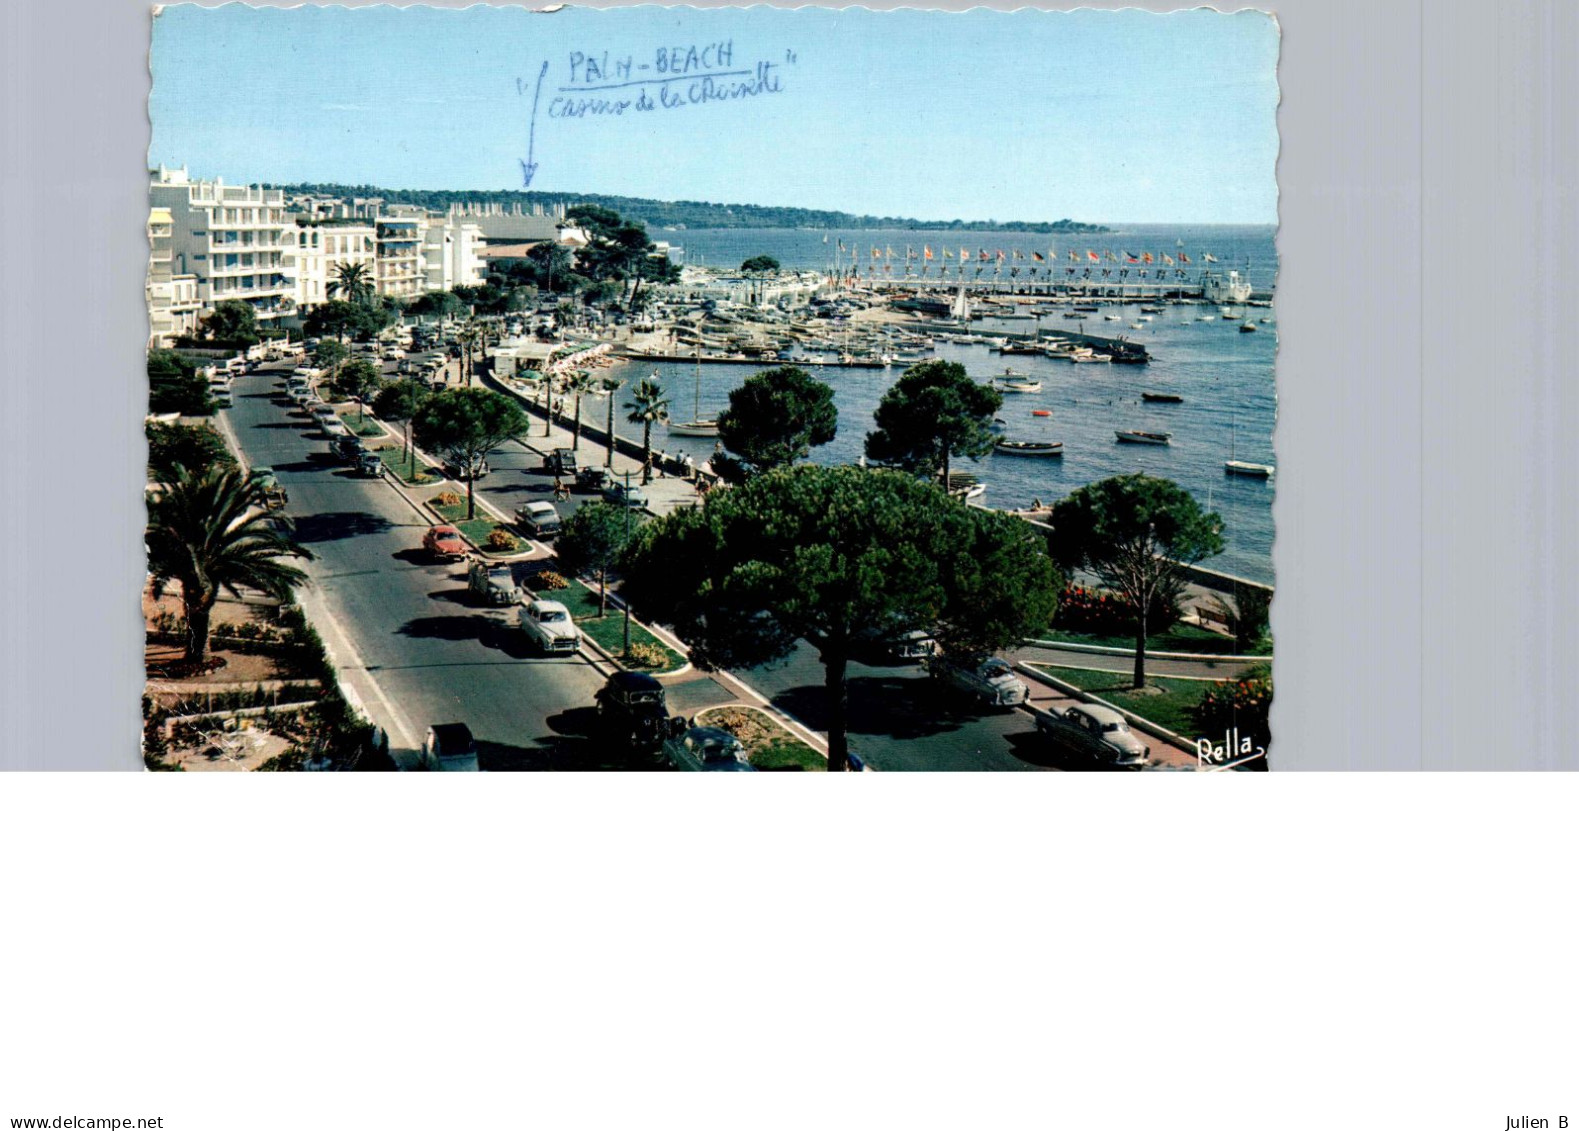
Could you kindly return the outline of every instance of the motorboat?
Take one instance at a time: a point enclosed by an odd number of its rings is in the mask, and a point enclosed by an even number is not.
[[[1025,394],[1041,392],[1042,388],[1042,381],[1032,379],[1029,375],[1009,369],[993,380],[994,387],[1005,393]]]
[[[1030,414],[1037,417],[1050,417],[1052,414],[1050,410],[1042,409],[1033,409]]]
[[[1270,465],[1264,465],[1235,460],[1225,461],[1225,472],[1229,474],[1262,479],[1269,478],[1274,474],[1275,468]]]
[[[1111,355],[1088,352],[1080,352],[1070,355],[1069,361],[1077,364],[1100,363],[1107,363],[1112,361]]]
[[[1134,430],[1128,431],[1117,431],[1116,435],[1118,442],[1158,445],[1169,445],[1171,438],[1171,433],[1157,433]]]
[[[995,446],[995,451],[1002,454],[1009,455],[1035,457],[1057,457],[1063,455],[1063,442],[999,440]]]
[[[1180,394],[1166,393],[1142,392],[1142,400],[1149,403],[1162,403],[1175,404],[1183,402],[1183,398]]]
[[[1253,322],[1247,321],[1239,325],[1239,332],[1244,333],[1251,333],[1256,332],[1257,328]]]
[[[1145,325],[1143,321],[1134,321],[1129,324],[1130,328],[1138,330],[1140,329],[1144,329]]]
[[[1103,316],[1105,321],[1120,321],[1120,316],[1116,314],[1107,314]]]

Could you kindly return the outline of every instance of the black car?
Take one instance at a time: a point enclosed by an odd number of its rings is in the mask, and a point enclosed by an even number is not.
[[[370,451],[362,451],[356,458],[353,464],[353,472],[360,477],[369,478],[378,478],[384,475],[385,470],[384,465],[380,456]]]
[[[685,731],[684,718],[669,716],[663,686],[654,676],[632,671],[621,671],[613,674],[596,694],[596,710],[601,729],[611,738],[637,748],[654,749],[662,745],[665,739]]]
[[[543,470],[557,476],[576,476],[579,466],[576,453],[567,447],[550,451],[544,458]]]
[[[342,461],[355,464],[363,453],[364,449],[361,439],[353,435],[337,437],[332,444],[332,449],[335,456]]]
[[[452,457],[445,460],[443,466],[444,474],[449,478],[464,482],[468,477],[467,473],[468,469],[464,461]],[[490,468],[485,458],[477,457],[470,465],[470,479],[476,480],[484,478],[489,474]]]

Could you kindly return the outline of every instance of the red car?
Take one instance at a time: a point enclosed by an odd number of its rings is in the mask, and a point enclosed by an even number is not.
[[[423,540],[423,548],[440,560],[462,560],[467,554],[467,547],[458,530],[451,525],[440,525],[430,528]]]

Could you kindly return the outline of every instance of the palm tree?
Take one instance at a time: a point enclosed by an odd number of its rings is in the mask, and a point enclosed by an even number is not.
[[[581,370],[573,373],[566,383],[567,391],[573,393],[575,398],[572,451],[579,451],[582,421],[581,412],[583,395],[591,392],[599,383],[589,371]]]
[[[633,388],[632,399],[623,406],[630,411],[627,420],[631,423],[643,424],[643,485],[651,481],[651,457],[650,434],[653,423],[667,421],[669,402],[656,378],[656,374],[638,382]]]
[[[465,385],[471,387],[474,370],[474,350],[482,340],[482,332],[475,322],[468,322],[458,336],[464,351],[464,365],[466,376]]]
[[[307,581],[304,572],[280,559],[287,557],[312,558],[312,553],[269,525],[261,481],[235,467],[213,467],[197,475],[178,465],[170,482],[148,503],[149,521],[145,536],[156,599],[171,581],[180,582],[186,626],[186,662],[200,664],[207,649],[211,611],[222,589],[238,596],[240,587],[255,589],[283,601],[291,598],[292,587]]]
[[[326,288],[327,294],[331,297],[341,295],[347,301],[357,304],[363,303],[373,294],[374,286],[366,264],[355,264],[343,261],[336,264],[334,268],[334,279],[329,282]]]
[[[608,447],[606,463],[606,468],[613,469],[616,444],[614,425],[615,393],[624,386],[624,381],[613,377],[606,377],[601,380],[601,388],[607,396],[607,439]]]

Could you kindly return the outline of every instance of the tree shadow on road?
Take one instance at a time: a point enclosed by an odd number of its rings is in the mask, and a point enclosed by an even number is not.
[[[390,529],[392,524],[381,516],[366,512],[331,512],[322,514],[300,516],[295,519],[295,540],[303,544],[333,541],[370,534],[382,533]]]
[[[610,741],[599,734],[594,707],[575,707],[545,719],[551,733],[535,737],[530,746],[477,740],[480,769],[492,771],[567,771],[571,772],[660,771],[670,769],[661,754],[655,751],[631,751],[624,744]]]
[[[847,680],[849,733],[917,739],[955,731],[980,715],[961,709],[960,701],[951,696],[941,695],[931,680],[893,677],[858,677]],[[828,725],[826,690],[820,684],[808,684],[788,689],[773,696],[772,703],[813,729],[826,732]]]
[[[408,621],[397,629],[397,634],[415,639],[432,639],[454,641],[475,641],[488,644],[492,622],[475,616],[436,616],[417,618]]]

